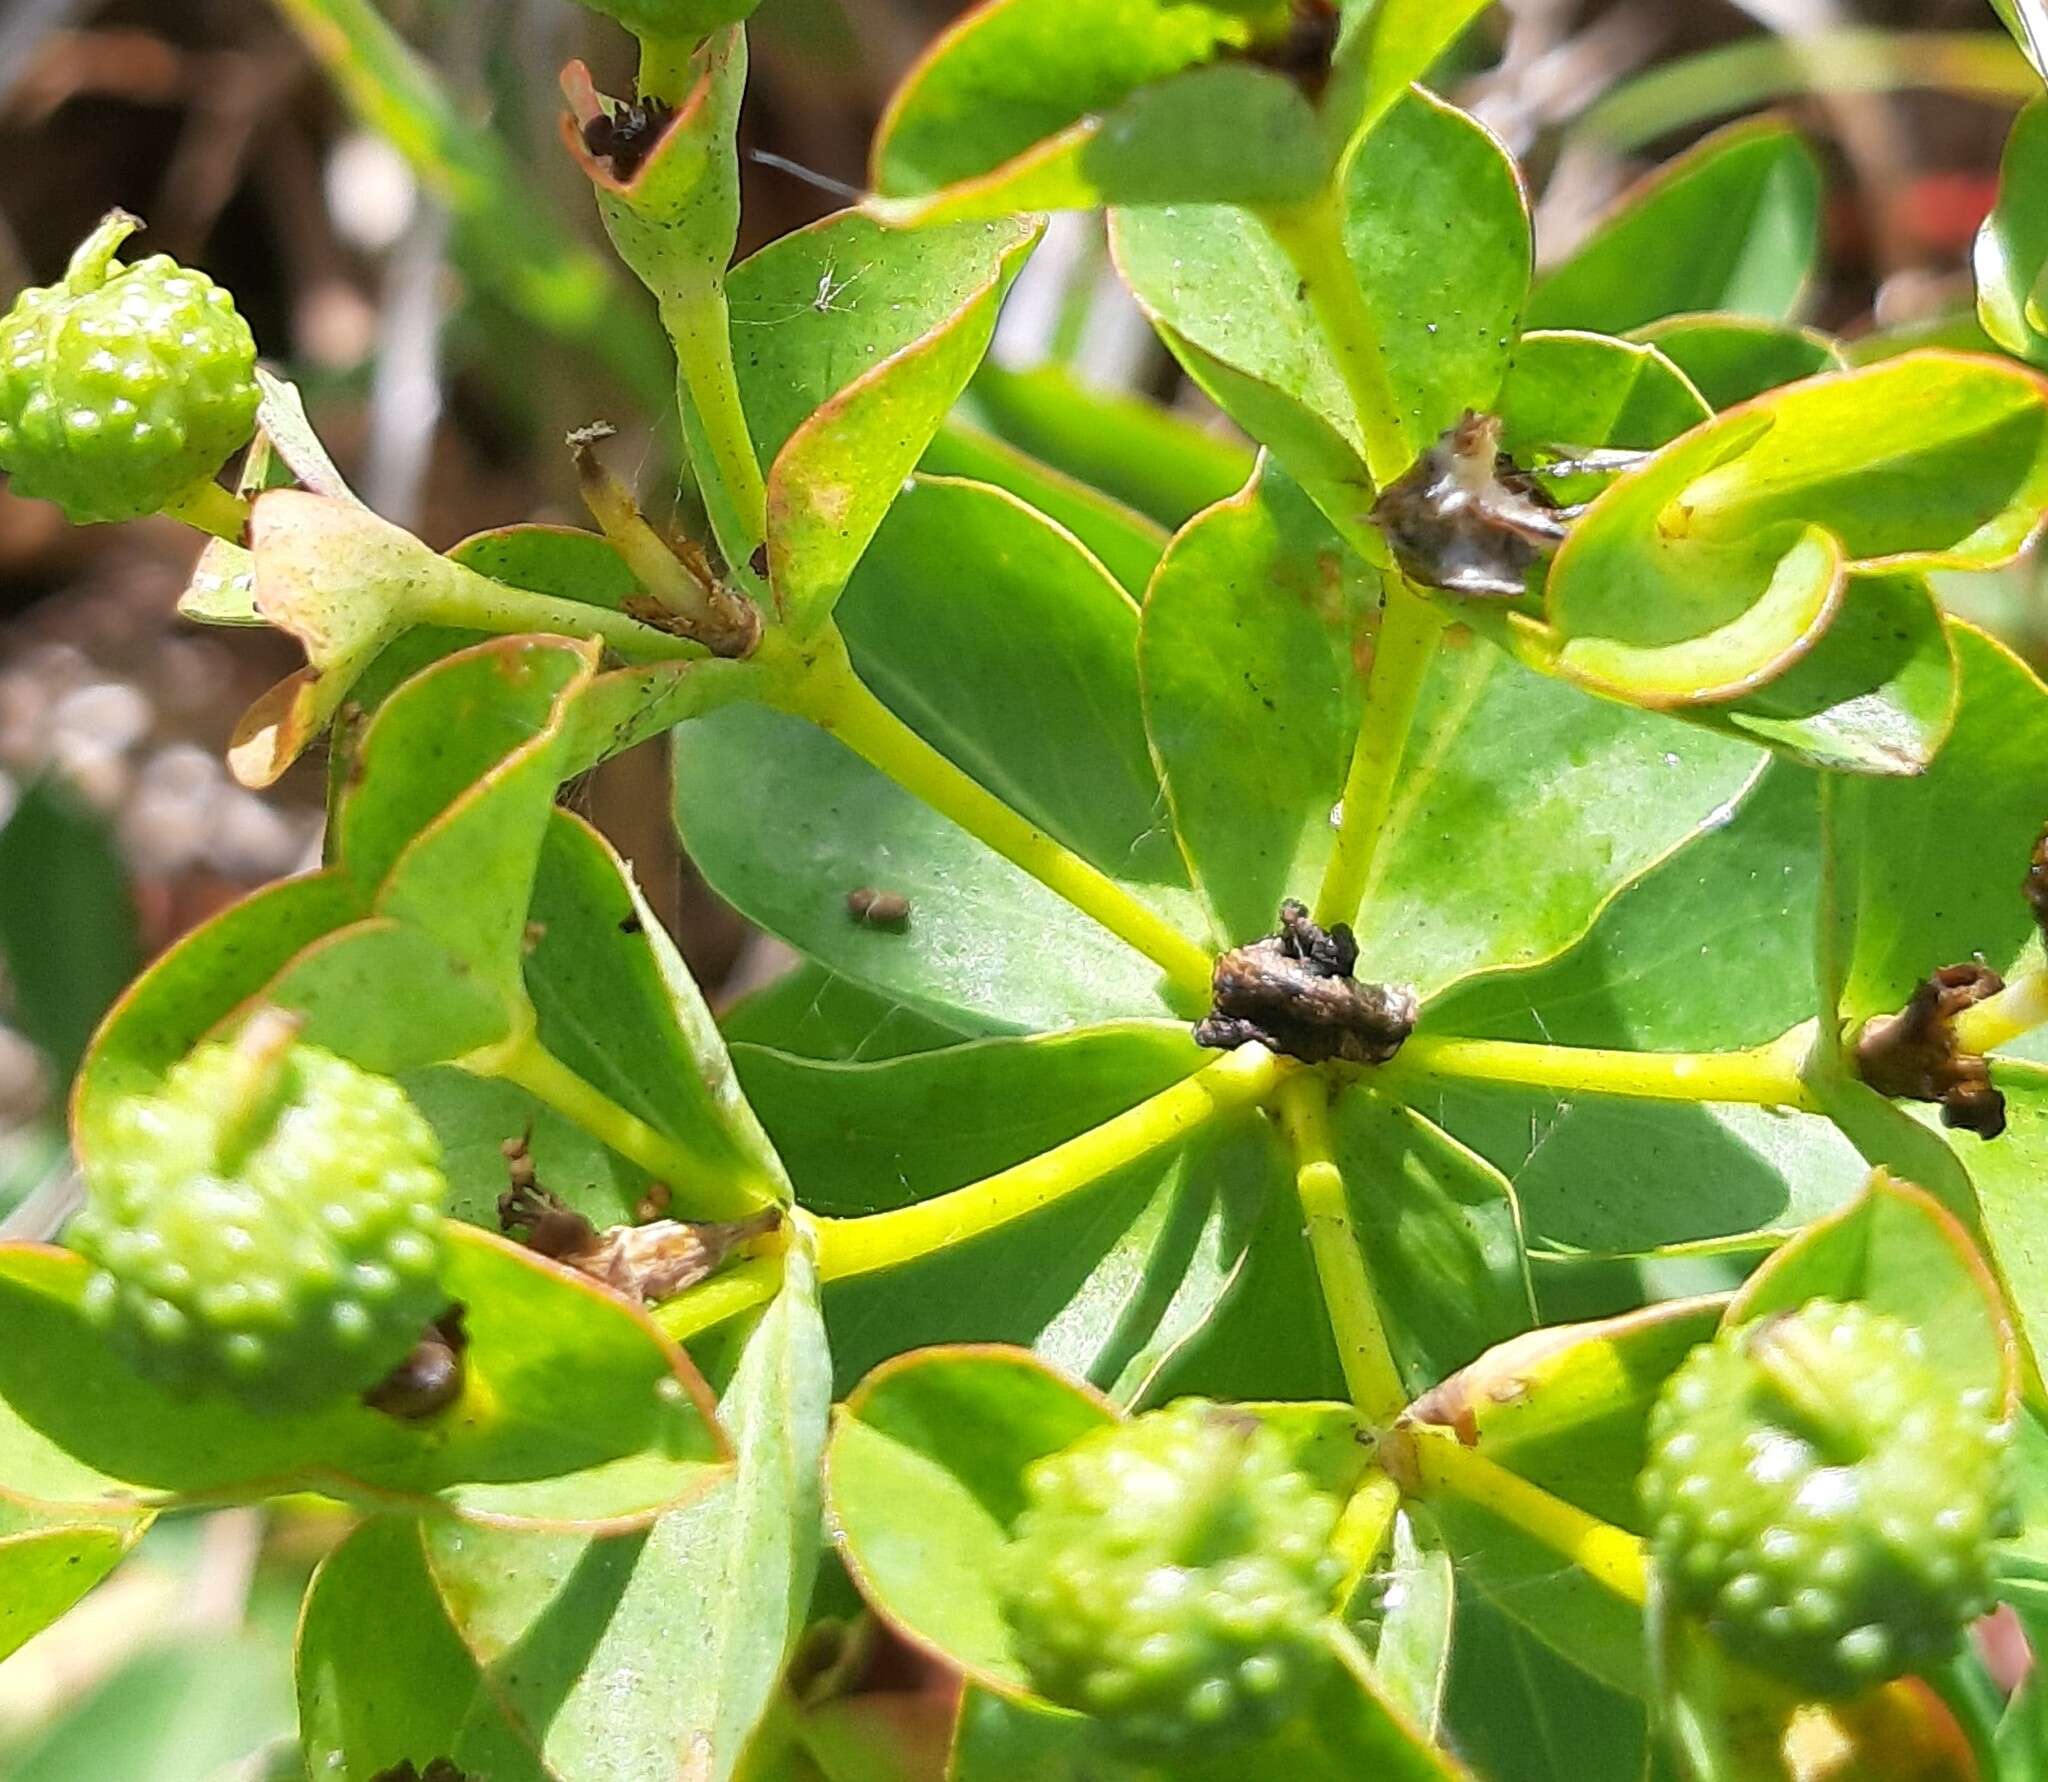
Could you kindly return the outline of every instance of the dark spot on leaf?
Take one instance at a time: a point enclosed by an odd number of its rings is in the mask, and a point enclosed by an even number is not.
[[[628,935],[638,935],[644,931],[644,923],[637,912],[630,912],[616,924],[619,932]]]

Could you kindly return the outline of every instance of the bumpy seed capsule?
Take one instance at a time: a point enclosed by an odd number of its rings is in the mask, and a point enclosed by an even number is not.
[[[235,1044],[203,1044],[170,1071],[160,1091],[119,1103],[93,1156],[88,1203],[70,1228],[69,1242],[99,1266],[87,1289],[86,1310],[145,1375],[182,1394],[226,1394],[255,1409],[306,1409],[371,1388],[405,1358],[444,1304],[440,1211],[447,1194],[434,1135],[399,1086],[293,1037],[290,1023],[260,1015]]]
[[[55,502],[74,523],[127,520],[159,512],[214,473],[252,435],[259,397],[253,338],[225,289],[160,254],[125,267],[114,256],[140,222],[116,211],[79,247],[59,284],[24,290],[0,322],[0,463],[19,493]]]
[[[1293,1466],[1281,1436],[1249,1416],[1192,1398],[1100,1432],[1036,1463],[1025,1477],[1030,1503],[1017,1522],[1000,1583],[1003,1609],[1032,1682],[1048,1698],[1099,1717],[1111,1732],[1138,1753],[1166,1753],[1246,1739],[1275,1729],[1300,1710],[1325,1666],[1324,1624],[1338,1568],[1327,1550],[1338,1506]]]
[[[1957,1394],[1928,1363],[1911,1328],[1866,1306],[1815,1300],[1795,1311],[1728,1331],[1697,1349],[1667,1383],[1650,1421],[1650,1457],[1639,1482],[1663,1589],[1672,1607],[1703,1622],[1734,1655],[1821,1698],[1850,1695],[1946,1656],[1967,1624],[1990,1607],[1991,1544],[2012,1528],[2007,1452],[2011,1431],[1986,1395]]]

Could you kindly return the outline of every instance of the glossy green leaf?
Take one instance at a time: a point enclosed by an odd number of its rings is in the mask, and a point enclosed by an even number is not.
[[[1535,462],[1537,449],[1649,449],[1663,445],[1710,417],[1702,397],[1675,364],[1656,347],[1581,332],[1532,332],[1521,337],[1497,402],[1503,421],[1503,449],[1522,462]]]
[[[366,1782],[408,1761],[418,1770],[438,1757],[497,1782],[557,1782],[517,1730],[482,1672],[455,1632],[427,1567],[418,1524],[396,1517],[370,1519],[322,1563],[309,1593],[299,1629],[297,1664],[300,1731],[310,1775]]]
[[[1055,838],[1129,885],[1167,894],[1186,885],[1186,869],[1162,815],[1158,773],[1147,748],[1138,683],[1136,605],[1071,537],[1013,498],[980,484],[918,480],[904,491],[847,594],[840,619],[857,669],[872,689],[930,743]],[[1191,900],[1167,896],[1165,908],[1192,916]],[[971,584],[959,585],[963,560],[977,565]]]
[[[1994,360],[1919,352],[1855,373],[1797,384],[1703,426],[1609,488],[1579,523],[1553,563],[1545,595],[1563,672],[1624,698],[1651,705],[1686,705],[1741,696],[1781,674],[1810,648],[1842,606],[1849,567],[1988,567],[2013,555],[2037,527],[2048,496],[2048,393],[2032,376]]]
[[[867,1601],[906,1637],[974,1680],[1005,1693],[1029,1693],[995,1597],[995,1580],[1010,1528],[1025,1503],[1021,1474],[1030,1463],[1111,1422],[1108,1407],[1018,1350],[965,1348],[926,1351],[883,1366],[865,1380],[837,1415],[827,1451],[826,1495],[831,1524],[842,1555]]]
[[[690,856],[724,897],[747,917],[844,977],[941,1024],[987,1026],[1014,1032],[1165,1013],[1156,968],[1076,909],[889,781],[809,723],[756,707],[734,705],[679,728],[674,743],[677,821]],[[912,912],[901,930],[868,927],[848,915],[846,894],[867,885],[906,895]]]
[[[955,1044],[962,1039],[984,1037],[980,1028],[946,1026],[811,964],[800,964],[773,983],[742,998],[727,1011],[719,1024],[728,1043],[766,1048],[804,1058],[843,1063],[873,1062]]]
[[[828,1413],[830,1379],[814,1279],[801,1251],[792,1251],[784,1288],[752,1335],[719,1410],[735,1441],[735,1467],[707,1495],[641,1533],[597,1539],[490,1531],[452,1523],[429,1524],[423,1531],[428,1566],[454,1627],[518,1733],[539,1752],[551,1776],[629,1778],[659,1773],[679,1759],[703,1782],[726,1782],[773,1694],[808,1598],[819,1545],[818,1467]]]
[[[2036,929],[2018,887],[2048,804],[2048,774],[2039,743],[2048,733],[2048,689],[2014,655],[1981,634],[1959,624],[1952,629],[1962,683],[1953,732],[1927,772],[1916,779],[1857,780],[1839,786],[1832,803],[1827,848],[1838,915],[1834,947],[1844,962],[1842,1013],[1853,1020],[1899,1008],[1916,984],[1941,965],[1975,957],[2002,971],[2010,970]]]
[[[1133,598],[1141,598],[1167,542],[1167,534],[1156,522],[1111,497],[1036,459],[1004,439],[964,421],[956,413],[940,428],[919,466],[927,476],[966,479],[1000,488],[1073,534]]]
[[[1020,1221],[907,1266],[827,1287],[837,1377],[849,1384],[878,1361],[923,1345],[961,1340],[1031,1343],[1048,1362],[1126,1402],[1141,1393],[1174,1351],[1197,1333],[1233,1280],[1263,1196],[1290,1190],[1269,1171],[1269,1152],[1250,1119],[1217,1125],[1141,1160]],[[1183,1027],[1135,1023],[1021,1040],[989,1040],[869,1065],[824,1064],[742,1046],[735,1055],[749,1095],[789,1163],[802,1204],[815,1211],[846,1217],[915,1203],[1026,1161],[1174,1084],[1201,1062]]]
[[[1476,1155],[1411,1111],[1381,1096],[1355,1089],[1338,1097],[1333,1124],[1335,1155],[1346,1180],[1359,1245],[1368,1257],[1394,1357],[1412,1393],[1432,1385],[1491,1346],[1525,1329],[1535,1319],[1517,1208],[1508,1182]]]
[[[1668,1303],[1597,1322],[1546,1327],[1499,1346],[1419,1401],[1411,1415],[1456,1429],[1459,1439],[1519,1476],[1611,1523],[1646,1534],[1635,1487],[1647,1453],[1646,1426],[1650,1409],[1664,1382],[1696,1345],[1711,1340],[1724,1309],[1718,1299],[1695,1299]]]
[[[620,1105],[687,1148],[718,1187],[670,1181],[678,1218],[739,1199],[788,1198],[780,1163],[743,1095],[712,1016],[666,929],[647,904],[626,864],[597,831],[578,817],[556,810],[541,849],[531,902],[524,976],[543,1046]]]
[[[1652,1767],[1653,1743],[1642,1701],[1605,1686],[1516,1623],[1468,1583],[1458,1592],[1456,1637],[1447,1701],[1450,1734],[1483,1775],[1523,1782],[1639,1782],[1664,1773]]]
[[[1333,61],[1335,94],[1329,103],[1332,116],[1344,119],[1354,142],[1376,125],[1398,104],[1412,82],[1422,80],[1489,4],[1489,0],[1378,0],[1377,4],[1343,6],[1343,26]]]
[[[687,1361],[642,1314],[602,1288],[500,1239],[450,1225],[446,1291],[466,1306],[465,1394],[435,1419],[411,1424],[347,1401],[312,1413],[259,1417],[222,1400],[178,1400],[129,1370],[79,1309],[90,1267],[69,1252],[22,1245],[0,1251],[0,1402],[4,1400],[5,1493],[17,1502],[50,1508],[124,1509],[197,1498],[266,1496],[296,1487],[448,1511],[488,1523],[566,1526],[638,1525],[713,1482],[724,1446],[705,1390]]]
[[[58,1084],[67,1083],[83,1057],[92,1032],[140,961],[140,941],[124,863],[109,823],[65,783],[44,777],[26,786],[0,826],[0,963],[5,967],[9,1024],[43,1053]]]
[[[1630,193],[1590,238],[1540,280],[1530,303],[1528,325],[1547,328],[1578,327],[1619,335],[1661,317],[1713,309],[1778,321],[1791,314],[1805,291],[1817,259],[1821,181],[1818,163],[1801,138],[1781,124],[1767,121],[1739,124],[1706,139]]]
[[[1186,4],[1148,0],[990,0],[962,18],[930,48],[900,86],[877,132],[872,183],[889,197],[924,193],[984,174],[1094,114],[1109,111],[1137,90],[1252,41],[1255,26],[1284,25],[1285,9],[1261,0],[1199,0]]]
[[[871,208],[888,221],[909,225],[1037,212],[1182,202],[1279,204],[1306,198],[1327,171],[1314,111],[1299,85],[1280,73],[1237,62],[1191,68],[1128,94],[1106,111],[1089,113],[984,173],[921,196],[871,200]]]
[[[1456,1584],[1450,1555],[1418,1529],[1414,1515],[1406,1510],[1397,1513],[1384,1573],[1370,1580],[1378,1599],[1376,1637],[1372,1643],[1374,1668],[1391,1702],[1418,1728],[1441,1742],[1456,1619]]]
[[[1976,1391],[2009,1408],[2017,1403],[2019,1364],[2008,1319],[1991,1273],[1962,1227],[1921,1190],[1878,1173],[1856,1204],[1810,1226],[1753,1275],[1729,1306],[1725,1320],[1732,1326],[1793,1309],[1816,1297],[1862,1301],[1901,1320],[1918,1332],[1927,1359],[1959,1393]]]
[[[34,1511],[10,1501],[0,1501],[0,1659],[4,1659],[31,1637],[53,1623],[114,1569],[149,1525],[149,1516],[110,1515],[95,1517]]]
[[[1239,490],[1253,469],[1254,455],[1240,440],[1124,392],[1092,386],[1058,363],[1017,370],[991,363],[978,372],[967,396],[970,412],[1004,439],[1063,472],[1126,503],[1165,527],[1178,528],[1197,512]]]
[[[1985,330],[2001,348],[2036,364],[2048,364],[2048,300],[2044,300],[2043,282],[2048,276],[2048,100],[2036,100],[2021,113],[2007,142],[2001,172],[1998,202],[1977,236],[1974,261],[1979,317]]]
[[[1468,116],[1418,91],[1396,105],[1347,166],[1345,244],[1364,302],[1379,328],[1380,351],[1411,449],[1420,449],[1467,409],[1493,406],[1529,278],[1529,224],[1518,176],[1498,143]],[[1249,212],[1225,206],[1177,206],[1113,213],[1112,240],[1119,270],[1196,381],[1287,466],[1347,528],[1361,522],[1371,483],[1362,466],[1364,427],[1299,273],[1269,231]]]
[[[1786,383],[1845,367],[1846,362],[1835,343],[1815,329],[1723,312],[1673,315],[1635,330],[1633,338],[1656,347],[1683,371],[1711,407],[1717,410],[1734,406]]]
[[[1426,997],[1474,970],[1545,957],[1572,943],[1615,889],[1654,864],[1738,792],[1754,768],[1755,753],[1720,737],[1680,731],[1542,679],[1465,636],[1440,652],[1426,682],[1378,878],[1358,923],[1364,974],[1414,984]],[[1312,895],[1331,846],[1330,812],[1339,799],[1362,705],[1359,659],[1370,648],[1371,583],[1297,495],[1269,477],[1266,487],[1204,515],[1175,542],[1148,598],[1141,644],[1149,726],[1165,772],[1177,828],[1218,925],[1233,942],[1271,930],[1282,897]]]

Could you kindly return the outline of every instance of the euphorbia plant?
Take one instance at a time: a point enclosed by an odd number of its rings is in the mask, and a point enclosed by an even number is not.
[[[0,1475],[14,1638],[61,1611],[161,1506],[321,1491],[364,1512],[312,1585],[299,1642],[303,1756],[311,1778],[1135,1777],[2036,1776],[2048,1758],[2034,1684],[2005,1701],[1969,1628],[1994,1598],[2048,1633],[2048,1428],[2037,1346],[2048,1308],[2048,1079],[2026,1053],[2042,1020],[2048,691],[2023,662],[1938,607],[1927,576],[2010,561],[2048,513],[2040,114],[2023,118],[1980,258],[1986,352],[1857,352],[1793,321],[1816,254],[1817,166],[1782,125],[1742,123],[1696,146],[1539,279],[1520,173],[1478,123],[1419,84],[1483,9],[1476,1],[991,0],[934,45],[884,119],[869,200],[732,266],[745,41],[729,7],[635,0],[639,90],[609,98],[572,66],[564,137],[673,339],[700,537],[651,525],[590,431],[573,442],[595,530],[510,525],[439,555],[355,502],[285,384],[268,376],[240,497],[183,462],[152,498],[214,530],[186,609],[299,637],[309,664],[244,718],[230,758],[257,784],[330,735],[328,864],[234,907],[155,964],[105,1022],[75,1088],[73,1141],[92,1193],[77,1247],[0,1249]],[[1001,300],[1050,209],[1102,209],[1120,273],[1186,371],[1259,449],[1233,493],[1178,426],[1028,375],[975,382]],[[682,840],[720,891],[807,961],[716,1026],[621,860],[555,793],[606,756],[666,738]],[[0,462],[66,501],[124,446],[91,344],[56,331],[1,373]],[[881,1626],[959,1682],[903,1701],[864,1687],[860,1629]],[[176,342],[152,339],[146,398],[179,415]],[[358,97],[403,66],[388,43],[348,69]],[[1144,513],[1072,474],[1090,464],[1148,498]],[[291,0],[361,35],[356,6]],[[80,256],[107,279],[120,222]]]

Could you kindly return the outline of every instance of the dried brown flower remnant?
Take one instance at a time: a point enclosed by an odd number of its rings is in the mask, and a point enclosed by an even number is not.
[[[632,180],[674,116],[674,108],[659,98],[649,97],[622,104],[610,114],[601,111],[582,124],[584,148],[594,157],[608,161],[613,177],[622,182]]]
[[[1355,1063],[1380,1063],[1392,1058],[1413,1029],[1417,1016],[1416,998],[1405,988],[1356,981],[1357,945],[1348,926],[1339,923],[1326,931],[1312,922],[1304,905],[1290,899],[1280,907],[1280,932],[1219,956],[1212,976],[1212,1011],[1194,1030],[1198,1045],[1230,1050],[1253,1041],[1311,1064],[1337,1059]]]
[[[424,1769],[418,1768],[410,1758],[378,1772],[371,1778],[371,1782],[486,1782],[483,1778],[473,1776],[459,1768],[451,1758],[440,1756],[429,1760]]]
[[[1501,418],[1469,411],[1402,476],[1382,491],[1371,515],[1404,573],[1421,586],[1456,594],[1516,599],[1527,591],[1528,577],[1566,537],[1567,519],[1545,489],[1501,452]]]
[[[781,1221],[780,1209],[771,1207],[736,1221],[698,1224],[662,1219],[639,1225],[620,1225],[600,1230],[545,1189],[516,1182],[498,1200],[499,1223],[508,1233],[524,1228],[526,1246],[586,1275],[638,1303],[652,1304],[669,1298],[715,1273],[735,1248],[775,1229]]]
[[[1952,1022],[1963,1010],[1998,993],[2004,986],[1999,974],[1982,965],[1966,962],[1940,968],[1919,986],[1899,1014],[1872,1018],[1863,1028],[1854,1049],[1859,1073],[1870,1086],[1887,1096],[1939,1103],[1944,1124],[1990,1140],[2005,1131],[2005,1100],[1992,1084],[1984,1057],[1958,1050]]]
[[[2022,888],[2026,900],[2044,934],[2048,936],[2048,828],[2044,828],[2031,853]]]

